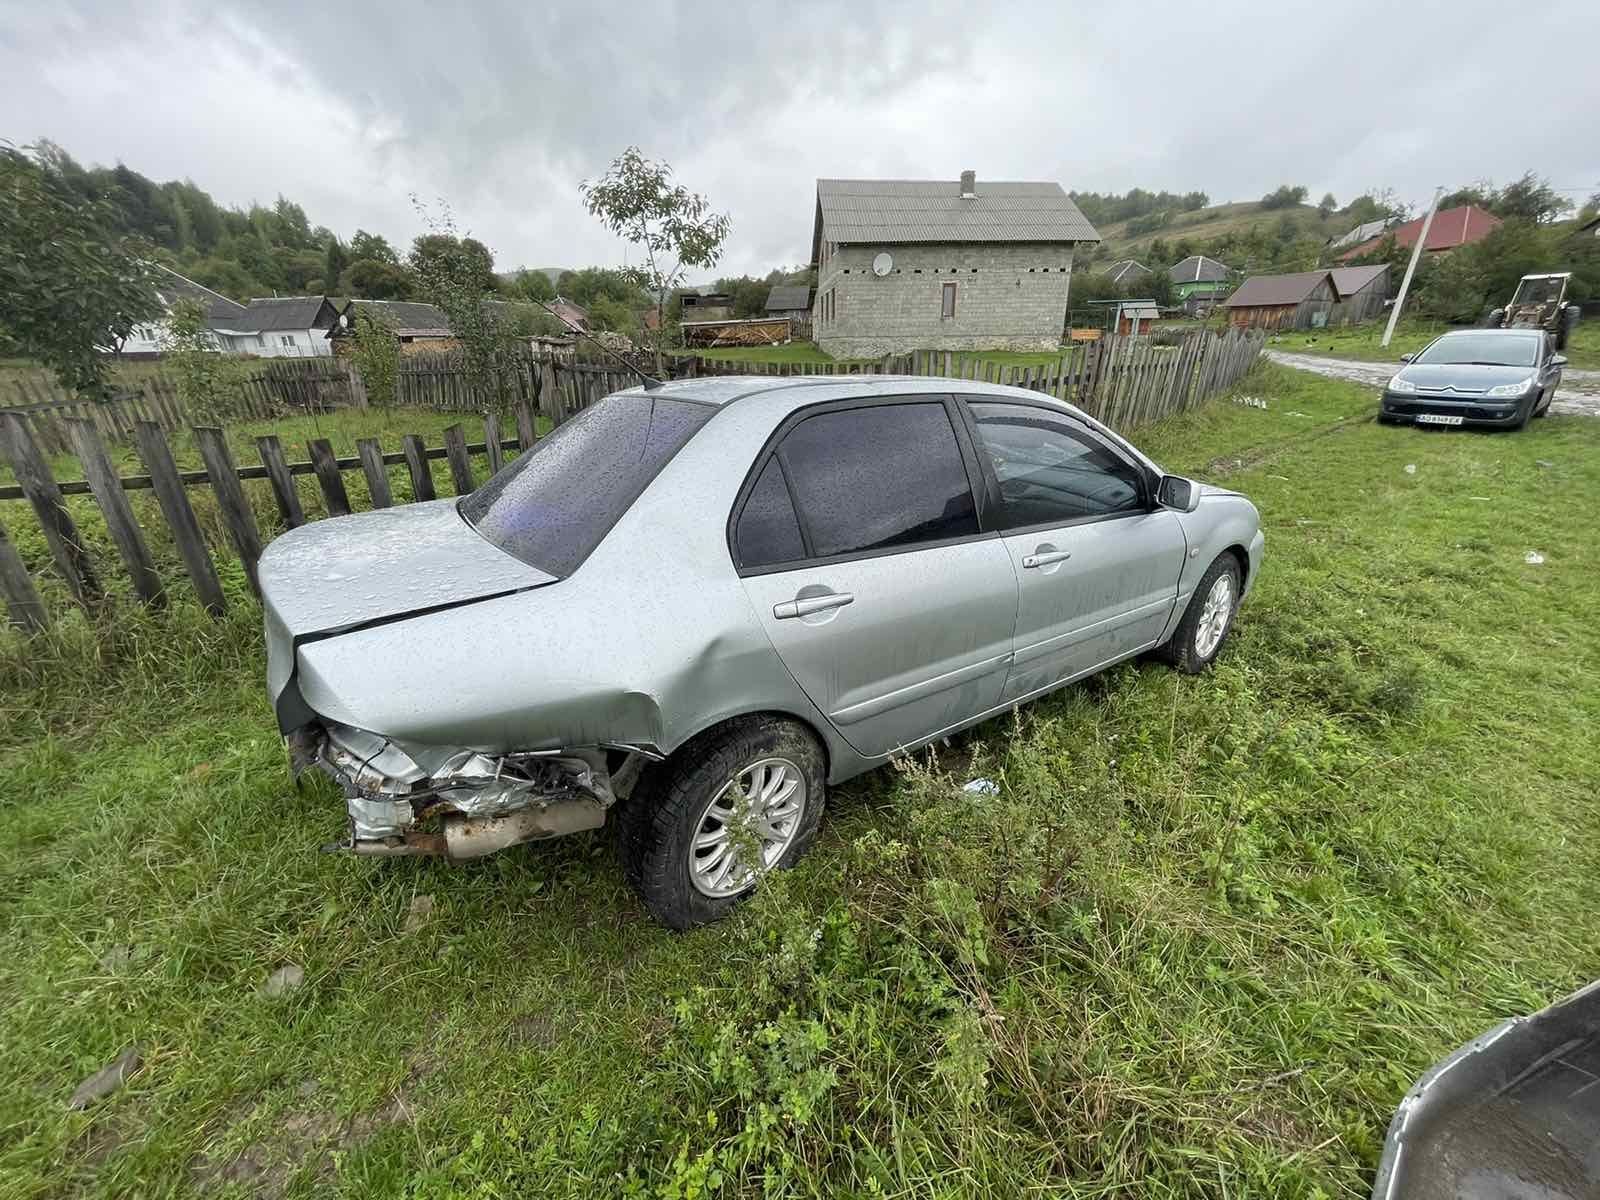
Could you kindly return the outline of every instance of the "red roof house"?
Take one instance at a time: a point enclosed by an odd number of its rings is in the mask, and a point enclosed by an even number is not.
[[[1434,216],[1424,249],[1429,252],[1442,252],[1481,240],[1501,224],[1501,219],[1473,204],[1438,211]],[[1414,246],[1423,225],[1423,217],[1397,226],[1346,251],[1339,256],[1340,261],[1348,261],[1369,253],[1377,247],[1384,237],[1392,236],[1398,246],[1409,249]]]

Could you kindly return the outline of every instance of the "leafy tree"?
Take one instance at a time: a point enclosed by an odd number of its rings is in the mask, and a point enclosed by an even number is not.
[[[1338,207],[1336,199],[1330,191],[1324,194],[1318,205],[1318,212],[1321,217],[1325,219],[1329,217]]]
[[[410,272],[399,265],[369,258],[354,260],[336,283],[338,290],[355,297],[370,299],[405,299],[413,293],[413,281]]]
[[[520,295],[532,301],[548,303],[556,297],[556,288],[546,272],[538,270],[524,270],[518,274],[512,288],[513,294]]]
[[[84,393],[103,391],[107,368],[99,349],[118,350],[135,326],[160,314],[152,268],[136,241],[114,232],[117,214],[108,198],[83,196],[44,156],[0,143],[0,341],[8,352],[33,357],[54,371],[65,387]]]
[[[1507,185],[1493,196],[1491,211],[1505,219],[1522,219],[1542,224],[1550,222],[1573,207],[1572,202],[1553,190],[1545,179],[1536,176],[1530,171],[1517,180]]]
[[[1174,263],[1189,255],[1179,253],[1175,253],[1164,239],[1157,237],[1150,242],[1148,256],[1149,261],[1145,264],[1153,270],[1167,271]]]
[[[588,306],[589,322],[591,329],[613,331],[631,336],[640,332],[642,325],[640,318],[633,308],[609,297],[601,297]]]
[[[636,272],[610,268],[591,267],[576,271],[562,271],[556,283],[556,290],[562,297],[587,308],[602,299],[610,299],[634,306],[641,306],[649,302]]]
[[[435,214],[413,196],[413,205],[431,232],[415,239],[409,262],[421,297],[444,312],[453,336],[461,344],[468,387],[482,396],[500,398],[498,361],[505,334],[495,310],[485,302],[495,294],[491,252],[479,241],[459,235],[450,208],[443,204]]]
[[[174,305],[170,315],[165,346],[166,364],[175,377],[178,394],[192,420],[216,422],[233,413],[242,390],[243,370],[241,362],[219,352],[215,339],[207,324],[205,311],[199,302],[186,297]]]
[[[384,236],[358,229],[351,239],[349,247],[349,256],[352,261],[361,260],[370,260],[391,265],[399,265],[399,258],[397,253]]]
[[[1459,188],[1441,197],[1438,206],[1440,210],[1456,207],[1472,205],[1489,210],[1494,205],[1496,193],[1488,180],[1481,180],[1473,184]]]
[[[355,329],[352,343],[351,358],[361,376],[370,402],[385,408],[393,404],[400,365],[400,349],[394,328],[387,317],[362,306],[354,306]]]
[[[688,269],[708,269],[716,265],[731,224],[727,215],[711,212],[706,198],[675,183],[670,165],[645,159],[637,147],[630,146],[612,162],[605,176],[579,186],[588,210],[616,234],[645,251],[647,268],[637,273],[641,282],[647,285],[658,306],[663,306],[668,292],[683,282]],[[663,332],[659,329],[649,335],[654,345],[657,376],[665,373]]]
[[[734,317],[739,318],[757,317],[764,313],[766,301],[772,285],[765,280],[746,276],[717,278],[713,286],[714,291],[729,294],[733,300]]]
[[[337,287],[349,263],[345,248],[335,236],[328,240],[324,253],[322,276],[324,283],[324,290]]]
[[[1280,185],[1277,189],[1265,195],[1260,202],[1260,208],[1267,209],[1289,208],[1302,204],[1307,197],[1308,189],[1303,186]]]
[[[1175,303],[1175,290],[1167,266],[1154,270],[1148,275],[1142,275],[1135,286],[1163,307],[1168,307]]]

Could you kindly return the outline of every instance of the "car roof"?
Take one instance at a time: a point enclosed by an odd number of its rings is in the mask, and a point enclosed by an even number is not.
[[[881,374],[859,375],[840,374],[790,377],[731,375],[669,381],[650,391],[639,385],[617,394],[654,396],[723,406],[745,398],[777,392],[828,389],[830,399],[864,396],[900,395],[913,393],[984,395],[1044,402],[1079,414],[1073,405],[1044,393],[988,382],[947,377]],[[807,398],[796,393],[794,399],[801,403]]]

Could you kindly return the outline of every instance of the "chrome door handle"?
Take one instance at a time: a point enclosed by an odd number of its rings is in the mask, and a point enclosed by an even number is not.
[[[830,593],[822,595],[807,597],[776,604],[773,608],[774,619],[792,619],[845,606],[853,603],[855,596],[851,593]]]
[[[1071,552],[1058,550],[1046,552],[1030,554],[1023,557],[1021,565],[1025,568],[1036,568],[1064,561],[1071,557]]]

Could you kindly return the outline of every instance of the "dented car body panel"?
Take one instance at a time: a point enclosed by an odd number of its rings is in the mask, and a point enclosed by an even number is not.
[[[860,376],[686,381],[621,393],[601,403],[649,408],[660,400],[713,406],[573,569],[564,574],[544,570],[487,541],[461,514],[461,501],[440,501],[316,523],[283,535],[260,560],[272,698],[299,765],[330,773],[345,790],[354,834],[349,847],[370,853],[451,852],[407,832],[433,812],[451,823],[531,821],[539,827],[584,827],[615,798],[612,775],[677,752],[699,734],[732,718],[755,713],[785,714],[813,730],[825,747],[827,781],[840,782],[914,747],[1157,644],[1174,627],[1201,572],[1229,546],[1241,555],[1244,587],[1252,585],[1263,549],[1254,507],[1237,494],[1209,488],[1189,513],[1154,509],[1146,515],[1167,530],[1161,564],[1124,562],[1107,577],[1140,575],[1138,635],[1110,640],[1103,656],[1054,677],[1034,671],[1023,688],[1010,687],[1020,571],[1010,560],[1001,531],[983,529],[948,546],[908,547],[777,573],[743,573],[732,560],[730,522],[762,449],[796,412],[862,398],[897,397],[908,403],[953,403],[950,380]],[[1053,408],[1102,433],[1142,472],[1160,474],[1152,462],[1069,406],[1049,401]],[[784,606],[837,595],[847,574],[855,590],[839,607],[782,620]],[[1037,394],[963,380],[961,395],[1039,403]],[[566,438],[581,415],[544,440]],[[493,787],[497,804],[472,796]]]

